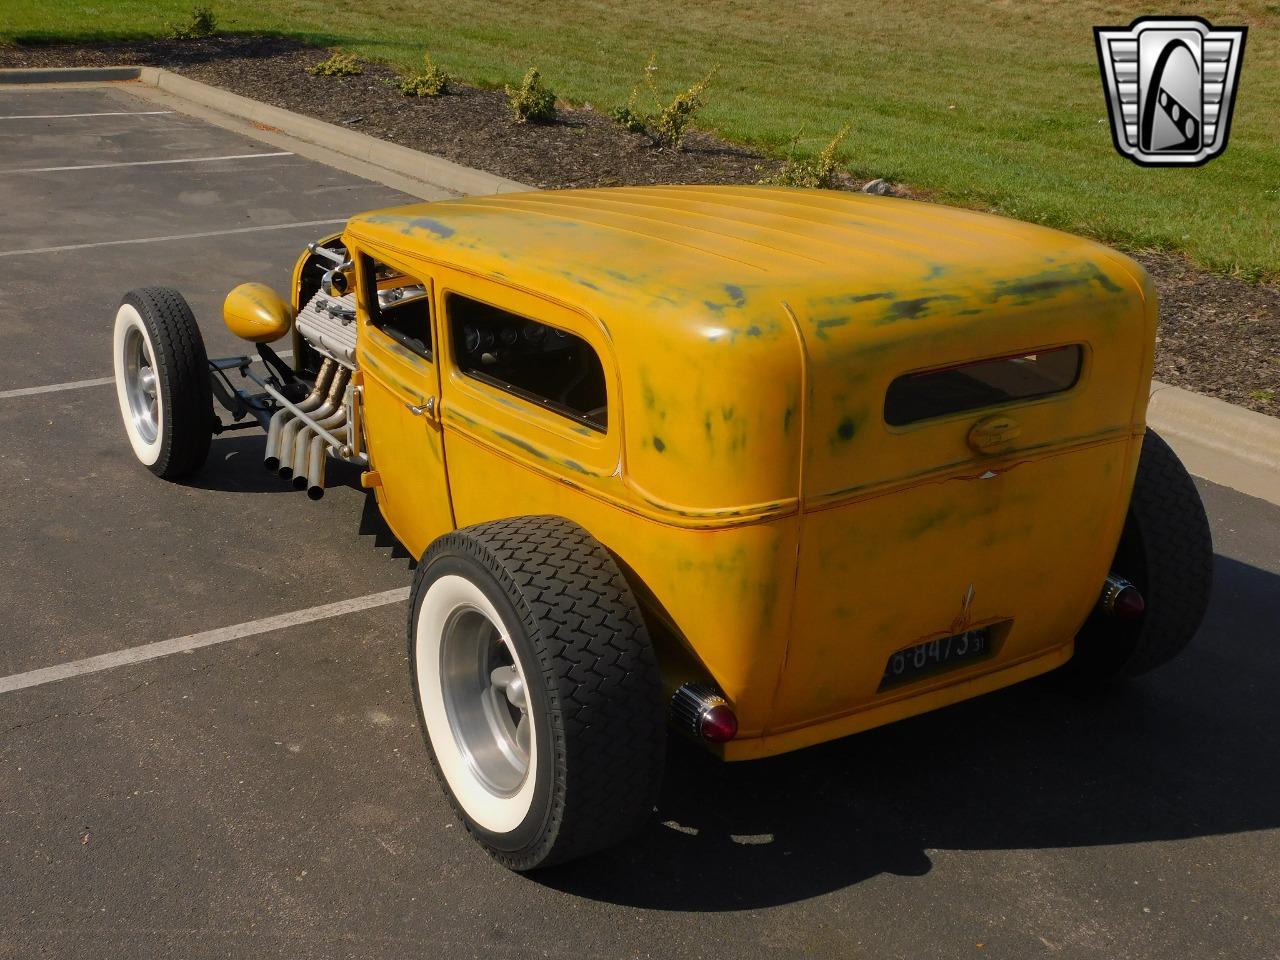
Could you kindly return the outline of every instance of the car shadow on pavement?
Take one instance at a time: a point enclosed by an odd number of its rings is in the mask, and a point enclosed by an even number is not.
[[[234,432],[213,438],[207,460],[197,472],[181,481],[186,485],[199,489],[244,493],[290,493],[305,497],[305,493],[296,492],[288,482],[281,479],[273,472],[266,470],[263,464],[264,437],[260,430],[255,429],[245,432]]]
[[[244,433],[230,433],[213,438],[206,463],[192,476],[183,480],[185,484],[199,489],[243,493],[289,493],[302,498],[307,494],[294,488],[291,483],[264,467],[263,460],[265,445],[264,435],[255,429]],[[330,491],[339,487],[347,487],[363,492],[360,483],[361,468],[354,464],[331,457],[326,462],[325,490]]]
[[[1103,697],[1081,698],[1061,691],[1050,677],[810,750],[758,762],[723,764],[685,743],[673,743],[658,813],[641,837],[615,850],[539,874],[538,882],[580,896],[644,908],[703,911],[750,909],[808,899],[880,874],[923,875],[932,869],[931,850],[1030,849],[1139,843],[1259,830],[1280,827],[1280,702],[1280,651],[1274,639],[1280,619],[1280,577],[1219,555],[1213,603],[1198,638],[1180,659]]]

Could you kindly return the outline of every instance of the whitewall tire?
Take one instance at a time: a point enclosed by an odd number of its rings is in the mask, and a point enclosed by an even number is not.
[[[208,456],[214,421],[207,355],[199,329],[189,306],[178,292],[167,288],[145,288],[129,291],[117,312],[112,339],[113,368],[117,397],[126,434],[136,458],[156,475],[176,480],[198,469]]]
[[[580,526],[563,518],[540,516],[490,522],[443,535],[431,545],[416,569],[408,619],[409,653],[414,698],[429,753],[442,788],[470,833],[492,856],[513,870],[532,870],[589,854],[618,843],[644,825],[652,812],[661,782],[666,739],[662,681],[643,618],[625,579],[608,551]]]

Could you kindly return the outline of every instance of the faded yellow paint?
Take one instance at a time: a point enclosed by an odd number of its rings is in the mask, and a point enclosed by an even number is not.
[[[739,712],[741,735],[724,750],[727,759],[769,755],[918,713],[1040,673],[1062,663],[1105,575],[1123,521],[1143,430],[1156,320],[1155,295],[1140,266],[1097,244],[1040,227],[892,198],[773,188],[699,187],[547,192],[460,199],[374,212],[353,219],[342,238],[353,252],[372,252],[432,286],[434,363],[401,356],[359,310],[360,361],[368,384],[382,382],[386,397],[365,396],[369,452],[380,477],[379,502],[392,528],[416,554],[444,527],[547,512],[579,521],[618,557],[661,636],[672,638],[663,662],[718,683]],[[601,355],[606,375],[608,429],[602,433],[466,376],[454,364],[446,306],[452,290],[580,335]],[[1077,385],[1059,395],[892,427],[882,414],[888,383],[905,373],[1070,344],[1082,345],[1085,365]],[[993,656],[949,673],[880,691],[881,672],[894,651],[982,623],[1002,623]],[[392,406],[439,398],[439,424],[393,415]],[[975,423],[995,415],[1003,424],[974,449]]]

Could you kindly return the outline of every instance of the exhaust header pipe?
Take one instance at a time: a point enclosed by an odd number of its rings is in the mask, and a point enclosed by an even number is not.
[[[282,431],[287,422],[293,420],[296,416],[290,409],[282,408],[273,415],[269,424],[263,464],[267,470],[274,472],[281,467],[281,459],[279,453]],[[297,406],[308,413],[320,406],[338,367],[335,361],[326,357],[321,366],[313,390]]]

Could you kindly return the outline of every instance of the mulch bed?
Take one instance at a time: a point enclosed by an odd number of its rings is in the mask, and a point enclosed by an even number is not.
[[[547,188],[678,183],[754,183],[776,170],[779,162],[699,131],[688,135],[683,150],[658,149],[643,135],[626,132],[596,110],[563,108],[554,124],[513,124],[503,92],[451,84],[450,93],[436,98],[407,98],[396,90],[397,72],[386,66],[365,63],[361,76],[340,78],[312,77],[305,69],[328,57],[328,52],[282,38],[220,37],[184,42],[161,40],[89,45],[0,46],[0,67],[130,64],[159,66],[267,103],[363,131],[368,134],[525,183]],[[1252,284],[1203,270],[1177,255],[1139,252],[1135,255],[1151,273],[1161,296],[1162,314],[1155,370],[1159,379],[1267,413],[1280,414],[1280,286]],[[856,189],[860,184],[848,179],[843,186]]]

